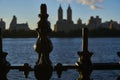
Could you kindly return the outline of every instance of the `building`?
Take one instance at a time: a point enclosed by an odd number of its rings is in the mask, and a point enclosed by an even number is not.
[[[79,18],[77,22],[77,24],[74,24],[73,20],[72,22],[72,10],[69,4],[69,7],[68,5],[67,12],[67,19],[63,19],[63,10],[61,6],[61,4],[58,10],[58,19],[55,25],[54,26],[54,31],[57,32],[67,32],[65,33],[72,31],[80,29],[85,26],[82,24],[82,20]]]
[[[28,27],[28,23],[24,23],[20,24],[17,23],[17,17],[15,16],[13,16],[13,18],[10,24],[9,30],[12,31],[18,31],[22,30],[25,31],[29,31],[31,29]]]
[[[109,20],[111,21],[107,21],[103,23],[102,22],[99,28],[107,29],[112,30],[113,29],[120,30],[120,25],[117,21]]]
[[[5,27],[6,25],[2,18],[0,20],[0,27],[3,33],[4,30],[5,32]]]
[[[108,27],[110,30],[115,29],[120,29],[120,24],[116,23],[118,22],[111,20],[109,22],[109,26]]]
[[[88,24],[87,25],[89,30],[96,29],[98,29],[102,23],[101,17],[100,19],[99,16],[93,17],[92,15],[88,21]]]
[[[100,18],[98,17],[100,16],[93,17],[92,15],[88,21],[88,22],[87,26],[89,30],[98,29],[107,29],[112,30],[113,29],[120,30],[120,23],[119,25],[117,21],[112,21],[114,20],[107,21],[102,23],[102,19]]]

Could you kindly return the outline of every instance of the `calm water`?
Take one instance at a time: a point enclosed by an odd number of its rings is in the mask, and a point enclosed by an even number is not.
[[[37,53],[34,51],[33,46],[36,40],[35,38],[16,38],[18,39],[10,38],[6,38],[4,39],[3,40],[3,45],[4,51],[8,52],[7,60],[13,65],[21,65],[25,63],[29,63],[32,67],[34,66],[37,59]],[[60,62],[64,64],[73,64],[77,61],[78,57],[77,52],[80,51],[81,51],[81,38],[51,38],[54,48],[50,55],[51,61],[52,59],[53,64]],[[119,51],[120,51],[120,38],[89,38],[89,51],[94,53],[92,57],[92,62],[118,62],[119,60],[119,59],[116,53]],[[114,71],[93,71],[91,75],[91,78],[94,80],[105,80],[107,79],[112,80],[116,80],[116,79],[118,76],[120,71],[116,71],[118,70]],[[79,74],[74,70],[69,70],[65,72],[63,72],[61,79],[57,78],[56,72],[54,72],[52,77],[51,80],[75,80],[77,79]],[[16,70],[11,70],[8,74],[9,80],[36,80],[34,77],[34,76],[33,72],[30,72],[29,77],[28,79],[25,79],[23,76],[22,72],[20,72]]]

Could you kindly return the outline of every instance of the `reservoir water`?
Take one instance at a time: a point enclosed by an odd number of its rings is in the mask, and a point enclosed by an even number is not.
[[[10,65],[21,65],[25,63],[29,63],[33,68],[37,59],[37,53],[34,51],[33,46],[36,41],[36,38],[4,38],[3,41],[3,50],[6,52],[8,52],[7,60],[12,64]],[[63,64],[73,64],[77,61],[78,57],[77,52],[82,50],[81,46],[82,42],[81,38],[51,38],[51,40],[53,44],[53,50],[50,55],[50,58],[53,64],[53,65],[58,63],[59,62]],[[118,62],[120,59],[117,55],[118,50],[120,53],[120,38],[89,38],[89,51],[94,53],[91,59],[93,63],[96,62],[102,63],[106,62],[107,63],[114,62]],[[112,80],[116,80],[120,73],[120,71],[115,70],[109,71],[105,71],[101,70],[103,71],[93,71],[91,75],[91,79],[94,80],[105,80],[107,79]],[[63,72],[61,79],[57,78],[56,72],[53,72],[53,76],[52,76],[51,80],[77,80],[79,73],[74,70],[70,70]],[[34,72],[30,72],[28,79],[26,79],[23,77],[23,73],[17,70],[10,70],[10,72],[8,74],[8,80],[36,80],[34,76]]]

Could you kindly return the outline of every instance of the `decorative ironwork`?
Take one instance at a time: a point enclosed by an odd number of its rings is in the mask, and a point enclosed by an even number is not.
[[[38,38],[34,48],[35,50],[38,54],[38,60],[36,64],[34,69],[35,73],[35,77],[39,80],[49,80],[52,74],[53,68],[51,62],[49,58],[49,55],[53,48],[52,44],[49,38],[48,37],[49,33],[53,30],[50,29],[50,24],[48,20],[47,21],[48,16],[47,12],[47,8],[45,4],[42,4],[41,7],[41,14],[39,14],[39,16],[41,19],[38,23],[38,28],[36,30],[38,34]]]

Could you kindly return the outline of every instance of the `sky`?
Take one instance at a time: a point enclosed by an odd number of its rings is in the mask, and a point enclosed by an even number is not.
[[[58,14],[57,12],[60,5],[60,3],[63,9],[63,18],[66,19],[66,11],[69,5],[71,6],[72,10],[72,16],[74,23],[76,23],[79,17],[81,19],[83,23],[87,23],[90,17],[91,16],[95,16],[93,17],[100,16],[98,17],[102,18],[102,22],[113,20],[118,22],[119,24],[120,22],[120,0],[0,0],[0,18],[4,18],[3,19],[6,23],[6,27],[8,30],[9,26],[9,25],[12,19],[13,15],[16,15],[18,24],[19,23],[26,23],[26,21],[29,25],[30,29],[36,29],[37,27],[37,22],[41,19],[38,16],[39,13],[40,15],[40,5],[44,3],[47,4],[47,12],[49,15],[48,20],[49,20],[51,24],[51,28],[54,29],[54,25],[58,19],[57,14]]]

